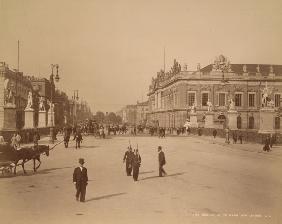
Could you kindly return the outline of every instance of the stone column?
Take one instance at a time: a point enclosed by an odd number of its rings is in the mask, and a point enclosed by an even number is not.
[[[231,130],[237,130],[237,122],[238,112],[234,110],[230,110],[228,111],[227,112],[227,120],[228,128]]]
[[[43,111],[39,111],[38,128],[39,127],[47,127],[47,114],[45,110]]]
[[[190,113],[190,123],[191,127],[198,127],[197,116],[197,114],[195,113]]]
[[[260,118],[259,129],[258,133],[263,133],[267,134],[274,133],[274,122],[275,112],[274,108],[270,108],[266,107],[260,110]]]
[[[208,128],[212,128],[216,127],[214,125],[214,112],[207,112],[205,116],[205,123],[204,125],[206,125],[203,127]]]
[[[34,109],[30,108],[29,109],[25,109],[25,123],[24,128],[26,129],[30,128],[34,128]]]

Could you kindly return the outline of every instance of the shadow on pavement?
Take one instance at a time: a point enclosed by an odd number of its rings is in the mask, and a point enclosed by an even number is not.
[[[38,170],[37,172],[33,172],[33,170],[26,170],[27,172],[25,175],[22,170],[18,170],[16,175],[15,175],[12,173],[11,173],[4,175],[0,175],[0,179],[3,178],[11,178],[19,176],[31,176],[39,174],[47,174],[51,173],[51,171],[63,169],[74,168],[74,166],[72,167],[69,166],[69,167],[52,168],[48,169]]]
[[[182,175],[186,172],[182,172],[180,173],[170,174],[162,177],[162,178],[169,177],[170,177]],[[142,180],[154,179],[155,178],[161,178],[157,175],[155,176],[146,177],[141,179],[140,178],[140,182]]]
[[[105,199],[113,197],[123,195],[127,193],[123,192],[122,193],[118,193],[114,194],[105,195],[93,198],[91,198],[87,200],[84,201],[87,202],[98,200]]]
[[[141,172],[138,174],[146,174],[155,172],[153,169],[152,171],[147,171]]]

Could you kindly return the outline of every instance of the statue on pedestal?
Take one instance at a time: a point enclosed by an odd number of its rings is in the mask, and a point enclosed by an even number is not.
[[[229,104],[229,111],[234,111],[235,109],[235,104],[233,100],[234,99],[230,99]]]
[[[196,113],[196,106],[195,101],[191,107],[191,113]]]
[[[271,104],[270,106],[269,101],[272,101],[269,96],[271,95],[271,90],[268,88],[267,83],[266,81],[265,87],[262,91],[263,95],[262,93],[262,107],[271,107]]]
[[[33,102],[32,97],[32,93],[30,90],[28,94],[27,105],[25,109],[27,110],[28,109],[32,109]]]
[[[213,106],[209,99],[208,100],[207,104],[208,108],[208,111],[212,111],[212,106]]]
[[[41,96],[39,100],[39,111],[45,111],[44,99],[45,98]]]

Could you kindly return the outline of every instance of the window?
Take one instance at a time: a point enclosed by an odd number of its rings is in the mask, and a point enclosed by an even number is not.
[[[248,96],[248,106],[251,107],[255,107],[255,93],[249,93]]]
[[[175,90],[173,98],[174,100],[174,106],[178,105],[177,104],[177,92]]]
[[[241,116],[238,116],[237,119],[237,128],[240,129],[241,129],[242,123],[242,121]]]
[[[225,106],[226,100],[226,94],[224,93],[219,93],[219,106]]]
[[[235,106],[240,107],[242,106],[242,95],[244,94],[240,93],[235,93]]]
[[[275,103],[275,107],[280,107],[280,94],[275,94],[275,100],[274,98],[275,102],[273,103]]]
[[[202,106],[207,106],[208,98],[209,98],[209,94],[207,93],[202,93]]]
[[[280,117],[275,117],[275,129],[280,129]]]
[[[249,118],[249,129],[254,129],[254,117],[252,116],[250,117]]]
[[[195,92],[188,92],[188,98],[187,96],[188,101],[187,99],[188,106],[192,106],[195,101],[195,94],[196,96]]]

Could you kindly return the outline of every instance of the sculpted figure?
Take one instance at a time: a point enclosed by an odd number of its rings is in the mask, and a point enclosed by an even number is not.
[[[39,110],[41,111],[45,111],[44,100],[44,99],[41,95],[39,102]]]
[[[32,92],[30,91],[29,90],[28,96],[26,109],[31,109],[33,104],[32,96]]]
[[[234,99],[230,99],[229,109],[230,111],[235,110],[235,104],[233,100]]]
[[[212,111],[212,106],[213,106],[209,99],[208,100],[207,104],[208,108],[208,111]]]

